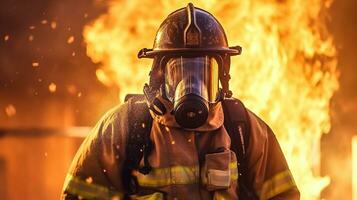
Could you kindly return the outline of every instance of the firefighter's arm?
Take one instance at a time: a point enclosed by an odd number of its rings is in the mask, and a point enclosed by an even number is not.
[[[251,123],[251,135],[248,150],[248,169],[249,173],[248,176],[249,182],[251,182],[255,191],[258,195],[260,200],[270,199],[275,200],[291,200],[300,199],[300,194],[294,180],[282,151],[274,134],[270,128],[260,119],[249,111],[249,115]]]
[[[117,108],[107,113],[98,123],[84,141],[77,152],[66,178],[63,189],[62,199],[120,199],[123,195],[120,170],[124,155],[123,149],[125,140],[120,133],[124,130],[126,123],[119,115],[124,113],[122,106],[119,109]]]

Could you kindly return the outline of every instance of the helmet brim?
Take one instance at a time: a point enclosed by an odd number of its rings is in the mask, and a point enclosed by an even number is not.
[[[203,55],[210,54],[225,54],[231,56],[233,56],[240,55],[242,51],[242,47],[238,46],[232,46],[234,47],[224,48],[183,48],[163,49],[150,49],[144,48],[140,50],[138,54],[138,58],[153,58],[157,56],[164,55],[173,55],[171,54],[180,55],[194,55],[199,54]]]

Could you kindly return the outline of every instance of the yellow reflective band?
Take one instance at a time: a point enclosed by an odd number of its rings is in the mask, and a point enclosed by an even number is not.
[[[158,187],[162,186],[175,185],[194,184],[199,182],[199,166],[172,166],[174,167],[160,168],[153,168],[149,174],[145,175],[135,171],[133,175],[136,175],[138,182],[140,186],[149,187]],[[238,175],[237,162],[231,162],[229,166],[231,175],[231,180],[235,181],[238,179]]]
[[[124,196],[120,193],[109,190],[108,188],[100,185],[93,184],[83,180],[78,177],[75,177],[69,174],[66,176],[65,185],[65,192],[70,194],[73,195],[77,195],[85,199],[101,199],[105,200],[120,199]]]
[[[140,173],[135,173],[136,177],[137,175],[139,185],[143,186],[152,187],[164,186],[168,185],[177,184],[193,184],[198,182],[199,174],[198,176],[199,171],[198,166],[173,166],[175,167],[163,168],[153,168],[151,172],[149,174],[145,175],[144,175]]]
[[[149,195],[141,196],[134,195],[130,196],[130,199],[133,200],[163,200],[164,198],[162,193],[156,192],[154,193]]]
[[[269,199],[290,189],[296,186],[296,185],[290,171],[286,170],[277,174],[272,178],[264,182],[262,189],[260,193],[260,200],[264,200]]]
[[[239,177],[237,165],[237,161],[233,162],[231,162],[229,166],[231,171],[231,180],[236,181],[238,178]]]

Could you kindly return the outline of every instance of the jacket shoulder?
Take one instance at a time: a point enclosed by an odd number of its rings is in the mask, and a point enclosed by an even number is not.
[[[104,136],[122,134],[127,130],[128,122],[128,107],[127,103],[123,103],[125,104],[118,105],[112,108],[103,115],[97,123],[93,129],[94,132],[97,132],[98,136]]]
[[[114,123],[121,122],[124,120],[127,120],[128,116],[127,111],[128,113],[128,103],[123,103],[112,108],[105,113],[100,119],[98,123],[106,124],[110,124]]]
[[[78,151],[75,160],[77,159],[79,163],[76,164],[81,164],[81,159],[84,159],[86,157],[101,157],[103,153],[114,155],[114,153],[119,150],[120,152],[124,149],[121,147],[125,146],[126,137],[126,133],[128,128],[127,121],[128,115],[127,113],[128,107],[126,103],[114,107],[105,113],[96,124],[92,129],[83,142]],[[115,148],[116,146],[121,146],[120,150]]]
[[[256,114],[252,111],[246,107],[247,111],[250,125],[252,130],[250,131],[254,134],[257,134],[261,136],[262,137],[267,137],[268,130],[270,129],[267,123]]]
[[[121,187],[121,181],[119,178],[118,170],[122,162],[125,158],[125,149],[127,126],[127,113],[128,107],[126,103],[121,105],[116,106],[105,113],[93,128],[92,130],[85,139],[79,148],[73,160],[65,182],[63,191],[65,191],[71,194],[80,194],[85,196],[89,191],[93,190],[94,186],[101,189],[100,194],[106,193],[112,186],[120,191]],[[89,186],[86,181],[89,176],[92,180]],[[84,189],[83,194],[79,192]]]

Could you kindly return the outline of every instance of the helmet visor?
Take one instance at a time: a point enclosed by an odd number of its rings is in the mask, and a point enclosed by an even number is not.
[[[165,92],[168,99],[173,102],[178,100],[185,95],[190,94],[194,94],[199,96],[211,103],[217,102],[218,98],[218,89],[219,85],[218,76],[218,64],[215,58],[211,56],[193,57],[179,57],[170,58],[167,62],[165,69]]]

